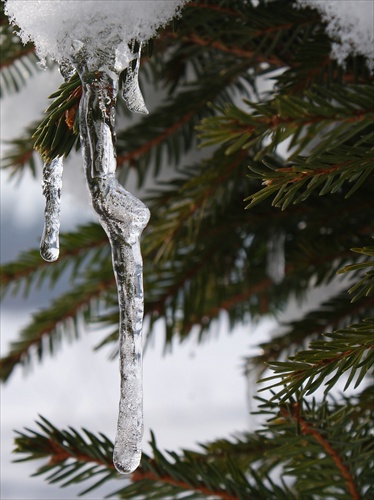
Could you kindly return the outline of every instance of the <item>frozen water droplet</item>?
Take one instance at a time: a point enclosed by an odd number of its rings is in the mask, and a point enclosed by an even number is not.
[[[75,69],[70,62],[66,59],[59,64],[59,68],[60,72],[63,77],[65,81],[68,81],[72,76],[75,72]]]
[[[143,294],[143,267],[140,249],[140,236],[149,219],[150,214],[148,209],[140,200],[124,189],[115,177],[116,161],[114,142],[115,133],[114,129],[115,105],[118,89],[118,75],[107,71],[97,71],[95,80],[87,67],[80,64],[78,70],[82,83],[82,97],[80,103],[80,135],[87,183],[91,196],[91,202],[111,243],[113,267],[117,285],[120,319],[119,329],[121,386],[120,395],[119,412],[113,458],[114,465],[120,473],[132,473],[140,463],[143,431],[142,350]]]
[[[283,281],[285,274],[285,232],[277,232],[270,237],[267,243],[267,272],[268,276],[272,279],[275,284],[279,284]]]
[[[140,43],[138,52],[136,56],[136,66],[133,70],[131,61],[127,67],[125,80],[123,84],[122,95],[127,107],[131,112],[143,114],[149,114],[148,110],[146,107],[143,96],[140,89],[139,82],[139,72],[141,53],[141,45]]]
[[[40,253],[43,259],[49,262],[57,260],[59,253],[59,239],[61,194],[63,167],[63,161],[61,157],[57,157],[44,165],[43,172],[43,184],[42,182],[43,191],[46,201],[44,216],[44,228],[40,246]]]

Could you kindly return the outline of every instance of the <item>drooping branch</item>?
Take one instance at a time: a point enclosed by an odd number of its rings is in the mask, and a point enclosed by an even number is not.
[[[114,276],[107,280],[100,280],[95,283],[84,284],[77,287],[72,291],[55,300],[47,311],[40,311],[34,314],[32,322],[20,333],[20,340],[16,341],[11,344],[9,354],[0,360],[1,376],[2,381],[6,381],[16,366],[21,363],[29,364],[32,354],[32,349],[35,348],[38,353],[39,360],[42,356],[44,348],[48,345],[50,349],[54,349],[54,340],[58,343],[60,339],[57,337],[54,339],[57,328],[64,325],[68,321],[76,318],[80,311],[86,310],[94,299],[98,298],[110,288],[113,288],[115,283]],[[50,340],[46,342],[47,337]]]
[[[291,408],[291,415],[303,435],[311,435],[318,443],[322,448],[326,454],[330,456],[335,464],[346,484],[346,486],[352,500],[359,500],[359,496],[352,476],[339,455],[330,444],[316,428],[312,426],[301,417],[299,413],[299,404],[295,402]],[[281,408],[280,411],[283,417],[287,419],[291,416],[289,412],[286,408]]]
[[[181,490],[186,491],[195,491],[204,495],[208,497],[212,496],[224,500],[239,500],[239,496],[234,496],[222,491],[218,491],[207,487],[202,485],[200,486],[194,486],[188,483],[183,481],[179,481],[174,478],[170,476],[164,475],[157,475],[154,473],[148,471],[146,472],[139,469],[131,475],[131,480],[135,482],[143,480],[149,480],[153,482],[171,485]]]

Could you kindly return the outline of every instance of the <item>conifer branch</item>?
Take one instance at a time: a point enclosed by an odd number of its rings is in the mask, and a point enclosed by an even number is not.
[[[2,70],[7,67],[13,65],[15,60],[18,59],[22,58],[30,54],[34,54],[35,50],[34,46],[30,44],[22,48],[12,55],[12,57],[2,57],[0,64],[0,70]]]
[[[330,338],[330,341],[318,340],[311,342],[308,350],[300,351],[288,361],[282,362],[272,362],[268,364],[276,374],[261,380],[261,382],[267,382],[278,378],[278,382],[266,387],[266,389],[282,386],[284,387],[272,397],[284,401],[288,399],[299,390],[301,396],[313,394],[323,383],[326,395],[345,373],[349,373],[344,387],[344,391],[351,385],[356,375],[355,389],[372,369],[374,362],[374,345],[373,341],[374,327],[374,320],[370,318],[331,333],[327,333],[323,336]]]
[[[191,120],[195,113],[194,109],[193,111],[188,112],[170,126],[141,146],[133,150],[121,155],[117,157],[117,162],[118,166],[122,166],[125,163],[131,163],[135,159],[145,154],[177,132],[184,124]]]
[[[332,447],[328,441],[324,438],[320,432],[305,421],[299,414],[299,403],[294,403],[291,407],[291,415],[300,430],[301,434],[310,435],[314,438],[323,449],[325,453],[331,457],[342,477],[346,481],[346,486],[352,500],[359,500],[359,495],[356,489],[353,478],[337,452]],[[285,418],[289,418],[290,413],[289,410],[282,407],[280,410],[281,415]]]
[[[255,50],[241,49],[243,48],[225,46],[222,42],[207,38],[203,39],[195,34],[191,34],[182,37],[182,42],[186,44],[191,44],[203,47],[207,47],[239,58],[248,60],[252,64],[267,63],[275,67],[284,67],[284,61],[274,55],[266,57]],[[173,34],[169,34],[170,37],[176,39],[177,35]]]
[[[358,253],[362,255],[371,257],[371,261],[361,262],[354,264],[348,265],[341,269],[338,273],[341,274],[349,272],[355,272],[366,271],[364,276],[348,290],[348,293],[353,294],[352,302],[355,302],[359,299],[365,296],[368,296],[373,293],[374,289],[374,246],[369,247],[357,248],[352,248],[352,251]]]
[[[283,324],[282,327],[286,327],[282,334],[273,338],[271,341],[259,344],[262,354],[247,359],[246,362],[248,372],[255,366],[262,371],[265,370],[268,363],[277,360],[282,357],[285,353],[289,354],[305,344],[306,340],[314,335],[318,336],[324,333],[328,328],[337,329],[358,320],[362,317],[368,316],[373,306],[373,300],[367,299],[353,305],[349,301],[344,291],[321,305],[321,306],[305,315],[302,319]]]
[[[185,8],[193,8],[213,11],[218,13],[235,17],[240,17],[240,12],[229,8],[218,5],[200,2],[192,1],[191,1],[186,4]]]
[[[214,463],[214,457],[197,463],[190,452],[185,451],[180,454],[169,452],[172,461],[168,460],[157,447],[152,433],[151,444],[153,452],[153,459],[143,454],[141,465],[130,477],[131,484],[112,494],[121,498],[133,498],[141,493],[146,498],[151,498],[155,490],[164,497],[174,496],[181,492],[197,492],[205,496],[229,500],[239,500],[243,498],[256,498],[256,494],[272,493],[272,483],[269,479],[270,489],[261,483],[260,477],[256,477],[257,486],[252,487],[233,461],[228,470],[220,472]],[[15,452],[27,456],[16,461],[22,461],[43,458],[49,458],[48,462],[40,467],[34,475],[48,474],[47,481],[51,483],[60,483],[62,487],[92,479],[99,475],[100,479],[79,495],[86,494],[109,480],[119,479],[112,463],[113,444],[103,433],[98,436],[84,429],[82,434],[71,428],[67,430],[59,430],[44,418],[40,417],[41,421],[36,423],[42,432],[36,432],[28,429],[24,432],[17,432]]]
[[[69,336],[73,334],[76,338],[80,335],[76,319],[80,313],[90,316],[90,304],[99,298],[109,289],[114,288],[115,284],[114,276],[105,277],[102,268],[99,275],[94,273],[87,281],[53,301],[49,308],[33,314],[32,322],[20,332],[20,339],[11,343],[8,355],[0,359],[1,380],[6,381],[18,363],[28,367],[35,351],[39,360],[41,360],[46,349],[53,353],[61,341],[62,333]]]
[[[38,124],[37,122],[34,122],[25,129],[23,136],[4,142],[7,146],[6,151],[4,151],[4,155],[1,167],[2,169],[6,169],[11,177],[21,176],[27,166],[28,167],[33,177],[36,177],[37,167],[36,154],[34,148],[34,142],[32,136]]]
[[[73,232],[61,234],[60,238],[61,248],[61,254],[59,260],[52,265],[41,259],[39,250],[34,249],[21,253],[16,261],[10,262],[3,265],[0,270],[1,298],[9,291],[17,293],[22,285],[24,286],[24,296],[28,295],[31,285],[38,287],[48,282],[52,285],[66,268],[70,266],[71,270],[71,278],[76,277],[82,266],[89,267],[103,260],[109,260],[110,252],[106,236],[100,225],[96,223],[90,223],[79,227]]]
[[[195,491],[203,495],[208,497],[212,496],[223,500],[238,500],[238,496],[233,496],[228,494],[224,492],[216,491],[204,486],[198,486],[194,487],[190,484],[186,482],[176,480],[172,477],[166,475],[164,476],[159,476],[154,473],[150,472],[145,472],[140,469],[131,474],[132,481],[137,482],[137,481],[146,480],[159,483],[170,485],[182,491]]]

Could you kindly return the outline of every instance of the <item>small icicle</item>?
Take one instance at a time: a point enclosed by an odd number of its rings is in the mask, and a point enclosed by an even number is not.
[[[113,462],[119,473],[130,474],[138,467],[141,457],[143,426],[142,352],[143,292],[143,268],[140,247],[140,236],[150,217],[149,209],[137,198],[123,188],[116,178],[116,154],[114,146],[115,134],[114,128],[116,99],[118,90],[118,75],[111,70],[90,72],[85,63],[76,66],[82,82],[82,97],[80,103],[80,135],[87,183],[91,197],[91,202],[111,243],[113,267],[117,285],[120,317],[119,332],[121,385],[118,422],[114,448]]]
[[[61,74],[65,81],[66,83],[72,77],[75,72],[75,68],[72,65],[68,59],[64,59],[60,62],[59,66],[59,70]]]
[[[267,245],[267,273],[274,283],[277,284],[281,283],[283,281],[285,274],[285,232],[277,232],[269,238]]]
[[[63,161],[61,157],[56,157],[51,162],[45,163],[43,170],[43,180],[42,185],[43,191],[46,201],[44,216],[45,221],[43,233],[40,245],[40,253],[43,259],[49,262],[57,261],[59,254],[59,239],[61,195],[63,166]]]
[[[143,96],[140,89],[139,82],[139,72],[141,53],[142,44],[140,42],[138,52],[136,56],[136,65],[134,71],[132,68],[132,62],[130,61],[126,71],[126,76],[125,80],[123,84],[122,95],[127,107],[131,112],[143,114],[148,114],[149,112],[145,104]]]

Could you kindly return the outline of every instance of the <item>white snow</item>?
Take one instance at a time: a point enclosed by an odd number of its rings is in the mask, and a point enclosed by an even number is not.
[[[327,32],[335,41],[332,48],[332,56],[342,64],[349,54],[358,54],[366,57],[369,69],[374,70],[374,2],[371,0],[329,0],[325,1],[317,0],[298,0],[299,5],[303,6],[308,5],[319,10],[322,16],[323,20],[327,22]]]
[[[125,55],[121,64],[126,67],[128,63],[126,56],[128,44],[134,40],[141,42],[148,40],[156,34],[156,30],[171,20],[187,0],[83,0],[6,0],[5,11],[12,22],[20,28],[20,35],[24,43],[30,41],[34,42],[38,56],[43,62],[48,56],[60,63],[69,58],[84,45],[90,55],[110,51],[116,51]]]

